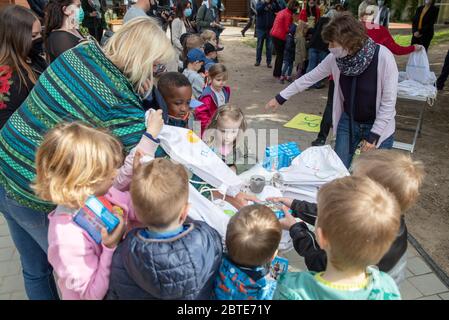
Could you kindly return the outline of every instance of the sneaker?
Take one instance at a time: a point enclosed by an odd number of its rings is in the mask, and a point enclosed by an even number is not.
[[[271,63],[268,63],[267,66],[267,68],[272,68],[272,67]]]
[[[245,33],[242,31],[244,30],[241,31],[242,37],[245,37]]]
[[[325,145],[326,141],[327,140],[320,138],[318,138],[312,142],[311,145],[314,146],[321,146]]]
[[[253,65],[257,67],[258,66],[260,66],[260,62],[257,62]]]

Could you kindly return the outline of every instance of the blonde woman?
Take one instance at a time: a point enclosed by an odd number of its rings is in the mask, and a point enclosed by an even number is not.
[[[55,205],[36,196],[30,185],[36,175],[35,154],[46,133],[61,122],[83,121],[94,127],[106,128],[129,150],[137,144],[145,131],[144,114],[141,96],[150,91],[153,84],[153,69],[158,65],[174,58],[174,53],[170,41],[154,20],[148,17],[137,18],[123,26],[108,42],[103,52],[96,42],[86,41],[60,55],[40,77],[29,96],[5,124],[0,133],[0,210],[11,217],[11,222],[22,226],[23,232],[21,244],[26,250],[19,250],[22,261],[33,253],[27,249],[35,239],[47,238],[48,228],[47,214],[53,209]],[[26,221],[32,218],[41,221],[31,225]]]

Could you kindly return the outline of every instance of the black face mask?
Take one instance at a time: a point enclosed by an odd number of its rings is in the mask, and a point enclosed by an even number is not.
[[[40,37],[36,39],[35,38],[32,42],[32,46],[29,55],[32,58],[36,57],[40,57],[42,58],[44,52],[43,47],[43,39],[44,38]]]

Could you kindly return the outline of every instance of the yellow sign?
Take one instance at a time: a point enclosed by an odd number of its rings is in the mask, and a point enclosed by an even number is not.
[[[284,127],[296,129],[305,131],[310,132],[314,132],[318,133],[320,130],[320,125],[322,118],[323,117],[311,114],[300,113],[297,115],[287,123],[284,126]]]

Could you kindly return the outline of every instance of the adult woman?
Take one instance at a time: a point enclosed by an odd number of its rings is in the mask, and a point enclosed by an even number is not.
[[[181,35],[186,33],[195,33],[196,31],[191,22],[188,18],[191,16],[192,12],[191,3],[187,0],[178,0],[176,7],[176,14],[175,18],[172,22],[171,29],[171,33],[172,41],[173,45],[177,51],[178,55],[182,55],[183,47],[181,41]]]
[[[81,6],[80,0],[50,0],[46,8],[45,23],[45,32],[44,39],[46,51],[50,62],[52,62],[61,54],[67,50],[74,47],[85,38],[79,33],[79,28],[84,18],[84,12]]]
[[[412,21],[412,30],[413,34],[411,44],[422,44],[427,51],[434,34],[434,25],[437,21],[439,10],[435,5],[435,0],[425,0],[425,4],[417,8],[415,15]]]
[[[1,126],[3,127],[5,123],[26,98],[46,65],[45,61],[38,54],[42,51],[41,30],[41,25],[39,20],[30,10],[20,6],[11,5],[2,9],[0,13],[0,71],[0,88],[6,88],[5,92],[0,91],[0,112]],[[21,219],[20,214],[13,217],[5,206],[11,205],[4,200],[5,194],[4,188],[0,188],[0,209],[7,222],[11,236],[21,256],[21,260],[25,287],[29,299],[57,299],[58,295],[52,273],[52,269],[47,260],[46,249],[48,245],[46,234],[41,234],[35,231],[45,222],[44,217],[30,215],[28,220]],[[9,101],[4,101],[5,97],[9,97]],[[9,169],[2,167],[2,172]],[[15,207],[10,209],[15,212]]]
[[[305,22],[309,25],[310,29],[314,27],[318,21],[321,15],[321,13],[320,8],[316,5],[316,1],[314,0],[309,0],[306,4],[306,5],[301,11],[299,17],[299,19]]]
[[[286,8],[277,13],[273,26],[270,33],[276,54],[275,65],[273,71],[273,76],[277,78],[281,77],[282,65],[286,39],[290,26],[293,22],[293,15],[296,14],[299,8],[299,3],[295,0],[290,0]]]
[[[47,215],[55,206],[40,199],[34,194],[30,185],[35,176],[35,152],[48,131],[62,121],[83,121],[95,127],[107,128],[120,139],[127,150],[136,145],[145,129],[142,101],[138,94],[148,92],[151,88],[153,69],[158,63],[163,63],[173,58],[174,54],[170,41],[156,23],[149,17],[135,19],[126,24],[110,38],[103,52],[95,41],[87,41],[59,56],[41,75],[28,97],[14,114],[10,118],[0,132],[0,211],[21,226],[20,234],[11,228],[11,232],[25,268],[24,261],[28,261],[30,269],[24,270],[25,280],[29,272],[33,277],[39,272],[44,273],[43,260],[47,261],[46,254],[48,223]],[[37,280],[32,278],[35,291],[41,294],[30,295],[30,298],[51,298],[47,284],[43,275]],[[36,238],[41,240],[41,246],[32,243]],[[47,283],[52,275],[46,273]],[[38,249],[40,259],[36,258]]]
[[[0,97],[0,129],[8,119],[27,97],[38,77],[43,72],[47,65],[43,57],[43,52],[41,30],[41,24],[38,18],[32,11],[20,6],[8,6],[3,9],[0,14],[0,39],[1,46],[0,53]],[[14,32],[10,31],[14,28]]]
[[[276,109],[294,94],[305,90],[316,82],[332,74],[336,88],[333,99],[333,129],[336,136],[336,143],[335,150],[345,165],[349,168],[356,148],[361,142],[361,151],[365,152],[375,148],[391,148],[393,144],[393,136],[395,129],[395,106],[397,95],[398,71],[394,57],[390,51],[381,45],[377,45],[366,34],[364,26],[349,13],[343,13],[336,16],[327,24],[322,33],[323,39],[329,43],[330,54],[313,70],[297,80],[266,104],[267,109]]]
[[[211,30],[215,32],[217,37],[217,44],[219,40],[219,36],[223,30],[223,27],[219,23],[218,0],[204,0],[202,4],[197,13],[196,19],[196,23],[199,29],[199,33],[205,30]]]

